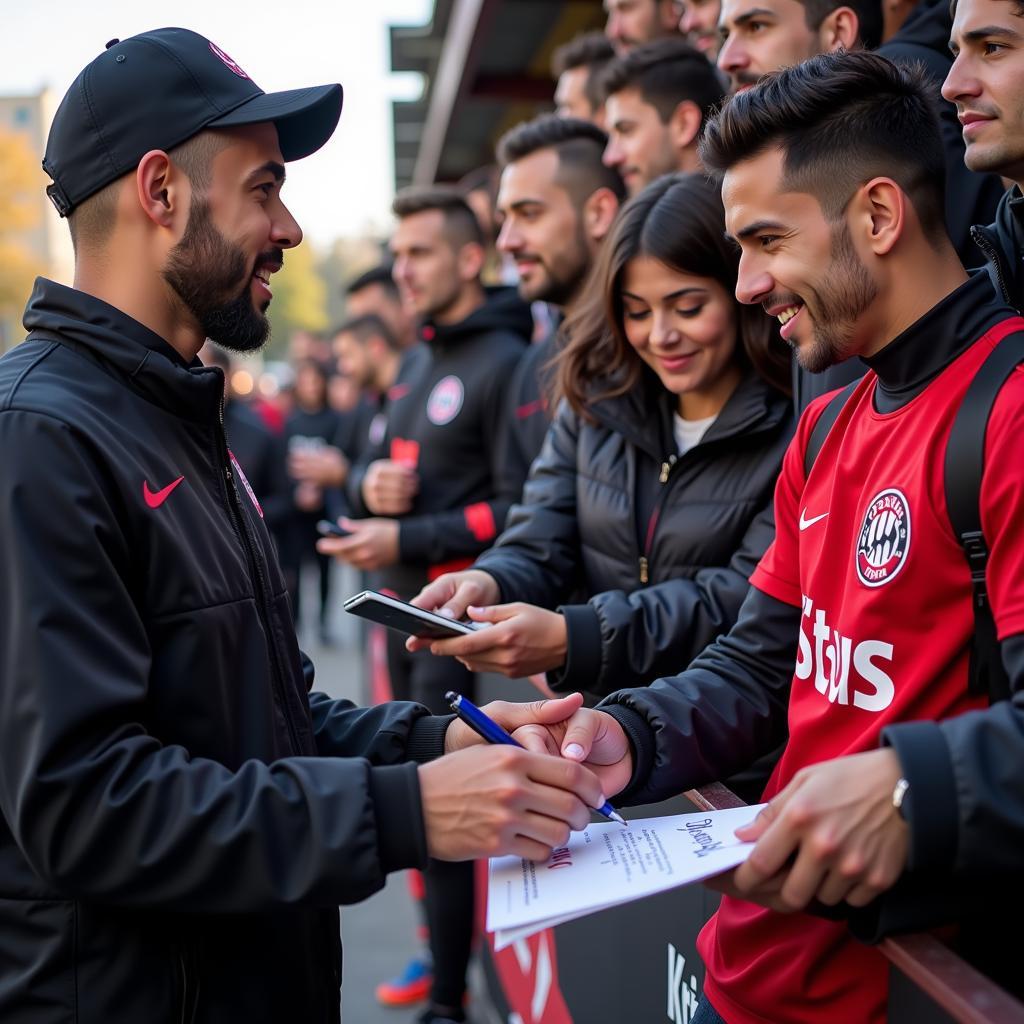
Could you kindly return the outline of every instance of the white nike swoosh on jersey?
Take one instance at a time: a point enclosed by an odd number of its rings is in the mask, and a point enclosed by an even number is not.
[[[827,517],[830,514],[827,512],[810,519],[805,519],[806,509],[801,511],[799,524],[799,528],[801,532],[823,519]]]

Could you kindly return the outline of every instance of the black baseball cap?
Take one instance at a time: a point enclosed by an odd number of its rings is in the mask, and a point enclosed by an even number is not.
[[[170,150],[207,128],[223,128],[267,122],[275,123],[284,161],[297,160],[318,150],[333,134],[341,112],[343,92],[340,83],[266,94],[222,48],[195,32],[180,28],[162,28],[108,43],[106,49],[81,71],[61,102],[52,123],[42,166],[53,182],[46,192],[62,217],[94,193],[134,168],[145,153],[154,149]]]

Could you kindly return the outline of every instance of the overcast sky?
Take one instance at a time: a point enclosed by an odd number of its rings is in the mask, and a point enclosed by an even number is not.
[[[420,91],[418,75],[391,76],[387,24],[423,24],[432,12],[433,0],[286,0],[282,3],[230,0],[176,0],[172,13],[152,13],[137,0],[2,0],[0,18],[0,94],[33,93],[46,86],[61,97],[79,71],[113,38],[125,38],[139,32],[172,24],[197,31],[216,42],[267,92],[340,80],[346,92],[339,130],[321,151],[290,166],[284,197],[309,237],[321,247],[339,235],[359,234],[369,224],[386,225],[393,188],[390,99],[416,97]]]

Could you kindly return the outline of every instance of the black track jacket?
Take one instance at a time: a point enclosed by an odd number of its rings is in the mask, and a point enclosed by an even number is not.
[[[420,332],[429,349],[430,360],[399,394],[390,397],[386,433],[381,445],[366,454],[348,482],[348,493],[355,515],[369,515],[360,490],[367,466],[378,458],[410,462],[419,473],[420,487],[410,512],[400,518],[399,563],[381,571],[384,584],[406,598],[415,595],[429,579],[447,570],[465,567],[471,558],[489,545],[502,528],[510,505],[519,497],[518,488],[505,477],[503,420],[510,380],[533,328],[529,308],[510,287],[488,289],[485,303],[460,323],[445,325],[426,322]]]
[[[0,360],[0,928],[0,1020],[20,1024],[338,1021],[340,952],[336,904],[358,901],[383,886],[386,872],[426,862],[416,766],[407,757],[440,753],[439,722],[416,704],[391,704],[365,711],[309,691],[313,668],[298,651],[286,595],[263,519],[229,458],[221,423],[222,371],[184,363],[162,339],[113,307],[75,290],[39,279],[24,317],[30,338]]]

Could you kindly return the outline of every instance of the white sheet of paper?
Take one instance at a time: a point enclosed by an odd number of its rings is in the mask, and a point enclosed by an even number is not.
[[[536,933],[585,916],[603,911],[630,902],[629,898],[605,904],[583,911],[540,920],[530,924],[508,929],[497,929],[494,933],[494,948],[496,952],[509,946]]]
[[[514,856],[490,859],[486,930],[496,932],[495,941],[499,948],[535,932],[581,916],[706,878],[737,866],[749,856],[754,844],[740,842],[734,835],[735,829],[752,821],[763,805],[632,820],[628,828],[611,822],[594,824],[571,836],[568,846],[555,852],[547,862],[537,863]]]

